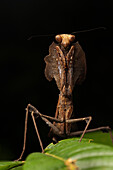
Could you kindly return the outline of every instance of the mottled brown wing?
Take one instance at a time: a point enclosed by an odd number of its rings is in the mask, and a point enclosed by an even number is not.
[[[86,59],[85,54],[82,48],[78,42],[77,42],[74,44],[75,50],[74,56],[73,63],[74,61],[73,66],[73,88],[75,84],[81,84],[84,80],[86,76],[86,70],[87,68],[86,63]]]
[[[58,62],[56,61],[57,55],[57,53],[56,48],[57,44],[53,42],[50,46],[49,49],[49,55],[48,55],[44,58],[45,64],[46,62],[45,73],[45,77],[48,78],[46,79],[50,81],[54,78],[59,89],[60,91],[61,89],[61,83],[58,67]]]

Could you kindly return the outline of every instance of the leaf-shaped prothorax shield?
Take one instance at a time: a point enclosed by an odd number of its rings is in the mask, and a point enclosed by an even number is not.
[[[71,93],[73,89],[75,84],[81,84],[81,82],[85,79],[86,73],[86,61],[85,54],[79,43],[77,42],[74,43],[75,37],[74,35],[68,34],[59,34],[61,35],[56,35],[55,40],[56,38],[56,42],[54,42],[50,45],[49,50],[49,55],[47,55],[44,59],[46,63],[45,74],[46,78],[50,81],[54,78],[58,87],[60,91],[63,91],[63,87],[65,86],[65,93]]]

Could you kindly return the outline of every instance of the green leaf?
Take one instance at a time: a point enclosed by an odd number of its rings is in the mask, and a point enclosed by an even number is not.
[[[103,170],[101,169],[107,170],[111,170],[113,169],[113,146],[109,133],[95,132],[91,133],[87,133],[83,139],[81,143],[79,143],[79,138],[75,138],[67,139],[60,141],[56,144],[55,145],[51,143],[46,147],[45,152],[44,154],[40,153],[36,153],[30,154],[27,158],[25,163],[21,161],[5,162],[0,162],[0,170],[33,170],[55,170],[64,170],[68,169],[72,170],[77,169],[77,167],[82,170]],[[90,139],[94,138],[93,142],[91,142],[92,140]],[[106,145],[99,144],[100,143],[102,143]],[[107,145],[111,145],[112,147],[108,146]]]
[[[17,166],[19,167],[11,168],[11,170],[23,170],[23,166]]]
[[[9,162],[3,161],[5,162],[0,162],[0,170],[7,170],[11,169],[15,167],[17,167],[23,164],[25,162],[21,161],[7,161]],[[15,170],[16,170],[16,169],[15,168]]]
[[[26,161],[23,167],[24,170],[49,170],[64,170],[68,169],[72,170],[77,169],[77,167],[82,170],[98,170],[102,169],[106,170],[113,169],[113,147],[112,147],[105,145],[97,144],[92,142],[91,143],[89,139],[83,139],[80,143],[78,138],[72,138],[70,139],[66,139],[61,141],[54,145],[55,144],[51,144],[45,149],[45,153],[43,154],[39,153],[35,153],[31,154],[27,157]]]
[[[51,156],[45,155],[47,154],[37,153],[32,153],[34,154],[30,154],[27,159],[25,165],[24,164],[23,169],[27,170],[31,170],[31,169],[35,170],[39,169],[40,170],[47,170],[54,169],[58,169],[66,167],[64,164],[64,161],[57,159]]]
[[[110,134],[108,133],[104,133],[100,131],[96,131],[98,132],[87,133],[84,135],[84,139],[85,138],[93,139],[94,143],[98,143],[108,145],[113,147],[113,145]],[[113,135],[113,130],[112,133]]]

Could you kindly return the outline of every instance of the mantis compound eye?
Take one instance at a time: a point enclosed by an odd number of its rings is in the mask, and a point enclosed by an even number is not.
[[[62,41],[62,37],[60,35],[56,35],[55,38],[58,43],[60,43]]]
[[[75,36],[74,35],[70,35],[69,39],[71,43],[72,42],[75,40]]]

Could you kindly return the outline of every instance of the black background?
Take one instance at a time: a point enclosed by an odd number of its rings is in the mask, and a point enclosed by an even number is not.
[[[76,114],[76,118],[79,117],[92,116],[93,118],[89,128],[100,127],[98,126],[108,125],[113,129],[113,122],[112,124],[113,117],[112,112],[113,108],[112,99],[113,86],[112,82],[113,76],[112,77],[113,38],[113,4],[112,0],[99,0],[91,1],[87,0],[83,1],[82,0],[76,1],[69,0],[69,1],[58,1],[20,0],[5,1],[0,0],[0,5],[0,82],[1,87],[0,94],[0,100],[1,98],[0,107],[0,160],[9,159],[9,160],[18,158],[22,149],[24,129],[25,109],[28,103],[33,104],[41,113],[54,116],[59,93],[55,81],[49,82],[46,79],[44,75],[44,69],[45,67],[44,58],[48,53],[49,46],[54,39],[54,36],[48,36],[35,38],[29,41],[27,39],[32,35],[41,35],[65,33],[93,28],[103,26],[107,28],[106,30],[100,30],[84,33],[76,34],[76,38],[79,42],[86,54],[87,66],[87,74],[86,79],[81,86],[76,86],[73,93],[74,107],[74,111]],[[25,151],[24,159],[29,152],[41,151],[31,118],[29,116],[26,153]],[[47,135],[49,128],[39,119],[38,124],[40,134],[45,147],[49,142]]]

